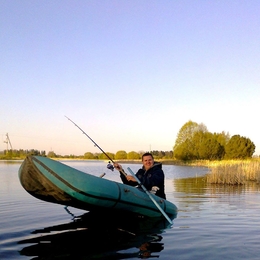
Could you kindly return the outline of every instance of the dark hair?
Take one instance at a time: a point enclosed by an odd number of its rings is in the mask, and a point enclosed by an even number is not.
[[[148,156],[150,156],[154,159],[153,155],[149,152],[147,152],[143,154],[142,157],[142,161],[143,159],[143,157]]]

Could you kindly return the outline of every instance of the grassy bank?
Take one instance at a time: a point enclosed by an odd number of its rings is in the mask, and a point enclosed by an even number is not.
[[[207,182],[210,183],[219,184],[242,185],[249,181],[253,181],[260,184],[260,159],[251,159],[249,160],[234,160],[224,161],[212,162],[208,162],[208,167],[210,168],[210,172],[207,176]]]

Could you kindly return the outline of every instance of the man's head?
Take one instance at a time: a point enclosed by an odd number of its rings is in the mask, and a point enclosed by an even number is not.
[[[152,167],[154,163],[154,159],[152,154],[147,152],[148,153],[144,153],[142,156],[142,162],[145,169],[146,170],[147,170]]]

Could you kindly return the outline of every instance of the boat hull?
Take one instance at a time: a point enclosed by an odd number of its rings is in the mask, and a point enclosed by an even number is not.
[[[45,157],[35,156],[28,156],[22,164],[19,170],[19,176],[20,182],[24,189],[33,196],[41,200],[45,201],[73,207],[89,211],[94,211],[106,209],[109,210],[117,210],[129,212],[151,217],[160,217],[161,213],[146,193],[137,188],[113,181],[97,177],[87,173],[83,172],[57,161]],[[168,201],[151,194],[155,200],[171,219],[177,215],[177,207],[172,203]]]

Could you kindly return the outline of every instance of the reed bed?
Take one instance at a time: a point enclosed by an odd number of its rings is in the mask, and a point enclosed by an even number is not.
[[[209,162],[208,165],[211,171],[206,177],[207,183],[222,184],[239,185],[243,185],[250,181],[257,182],[255,183],[260,183],[260,160],[256,159],[252,159],[250,160],[231,160],[227,161]]]

